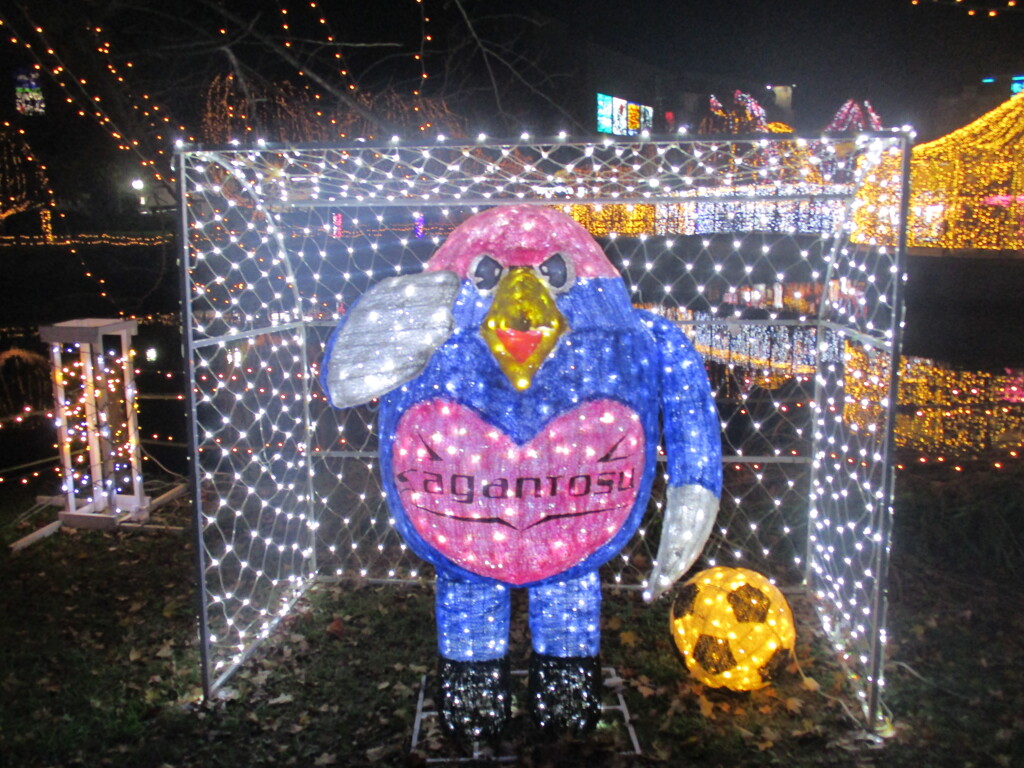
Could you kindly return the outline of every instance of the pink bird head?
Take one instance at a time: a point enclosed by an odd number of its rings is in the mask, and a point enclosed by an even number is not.
[[[488,254],[506,267],[538,266],[555,253],[560,253],[572,261],[576,276],[584,278],[599,277],[619,277],[618,272],[589,232],[569,216],[552,208],[539,205],[521,204],[491,208],[471,217],[457,227],[430,259],[425,267],[427,271],[452,271],[463,279],[467,278],[470,266],[479,255]]]

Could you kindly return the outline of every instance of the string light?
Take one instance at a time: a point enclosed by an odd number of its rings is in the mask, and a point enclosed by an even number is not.
[[[167,245],[173,242],[175,236],[164,233],[128,235],[107,233],[85,234],[64,234],[56,235],[51,232],[50,234],[34,235],[21,234],[15,235],[0,235],[0,246],[36,247],[65,246],[79,247],[88,246],[104,246],[117,248],[126,247],[147,247],[154,248]]]
[[[795,649],[796,631],[791,610],[782,592],[764,576],[748,569],[715,567],[698,573],[685,583],[672,607],[672,635],[692,675],[705,685],[739,691],[757,690],[769,684],[788,663]]]
[[[62,470],[64,509],[59,516],[63,524],[83,527],[112,527],[123,517],[146,520],[148,500],[144,497],[137,419],[137,407],[130,340],[137,327],[133,321],[87,319],[68,321],[40,328],[40,338],[51,347],[56,405],[54,416]],[[105,348],[104,338],[118,338],[119,346],[115,351]]]
[[[1024,94],[1018,94],[970,124],[934,141],[915,146],[912,153],[911,172],[911,193],[907,240],[910,247],[966,249],[1020,250],[1024,245],[1024,181],[1017,164],[1017,146],[1022,137],[1021,118],[1024,107]],[[890,155],[868,181],[858,199],[857,227],[854,236],[857,241],[892,245],[895,241],[893,197],[896,192],[892,182],[899,174],[898,157]]]
[[[39,210],[44,239],[48,236],[52,238],[51,221],[56,202],[46,174],[46,166],[39,161],[26,141],[24,129],[16,129],[6,120],[0,127],[0,193],[3,197],[0,213],[0,221],[15,215]]]
[[[733,94],[733,106],[727,109],[715,95],[709,95],[710,116],[702,121],[699,132],[707,135],[730,134],[766,133],[769,129],[765,110],[755,98],[744,92],[737,90]]]
[[[418,63],[418,80],[412,92],[413,97],[421,97],[428,78],[426,66],[427,43],[432,41],[432,35],[427,32],[427,25],[430,20],[427,16],[423,0],[415,0],[420,19],[420,41],[418,53],[413,54],[413,59]],[[419,130],[424,131],[430,127],[430,123],[426,122],[419,125]],[[418,111],[418,103],[413,109]]]
[[[900,448],[918,453],[918,462],[974,459],[990,455],[995,451],[1008,455],[1012,451],[1018,454],[1024,445],[1024,372],[1009,370],[999,373],[950,369],[921,358],[905,357],[900,360],[899,376],[900,386],[899,401],[903,408],[896,414],[895,441]],[[856,346],[848,343],[845,353],[845,389],[844,418],[862,429],[871,421],[877,419],[886,390],[885,373]]]
[[[153,144],[151,150],[156,157],[140,157],[140,166],[149,173],[152,179],[159,184],[174,184],[174,179],[169,174],[170,166],[168,153],[164,143],[169,131],[174,130],[171,116],[157,104],[153,103],[149,95],[144,93],[139,98],[129,87],[128,79],[113,59],[111,42],[103,39],[104,30],[100,27],[95,27],[91,30],[96,40],[97,51],[103,59],[104,65],[117,84],[120,93],[128,98],[132,111],[139,114],[147,124],[157,143]],[[140,147],[142,142],[139,138],[123,137],[125,141],[121,148]],[[130,60],[124,64],[125,69],[131,69],[134,65]],[[116,134],[114,138],[123,138]]]
[[[883,127],[881,119],[868,101],[858,102],[851,99],[846,101],[840,108],[825,129],[825,133],[834,133],[850,131],[882,131]]]
[[[954,7],[964,10],[970,16],[977,16],[987,18],[994,18],[1003,12],[1013,12],[1021,10],[1017,0],[994,0],[990,2],[978,2],[974,0],[910,0],[911,4],[916,6],[925,3],[929,3]]]
[[[103,105],[103,98],[98,92],[92,91],[93,86],[88,78],[73,76],[43,26],[30,23],[32,37],[39,42],[33,43],[27,35],[18,33],[7,19],[0,15],[0,27],[12,34],[8,41],[32,54],[39,69],[47,71],[62,91],[68,104],[77,105],[79,116],[92,118],[116,141],[118,148],[136,155],[142,168],[151,174],[158,182],[173,183],[174,179],[168,177],[166,170],[160,170],[156,159],[147,155],[140,139],[132,138],[126,127],[116,122]],[[123,90],[126,82],[110,58],[110,43],[98,42],[97,53],[104,57],[104,66],[113,76],[119,88]],[[140,111],[152,120],[156,119],[151,113],[134,102],[130,91],[125,90],[125,94],[132,102],[133,110]],[[152,151],[166,160],[166,151],[159,146]],[[91,32],[96,36],[102,33],[101,28],[92,28]],[[143,99],[148,100],[149,96],[143,95]]]
[[[791,586],[807,578],[824,625],[869,717],[884,681],[874,651],[885,637],[877,607],[889,506],[884,418],[889,404],[854,421],[846,417],[846,345],[861,344],[877,372],[884,370],[895,325],[896,253],[884,244],[851,246],[842,205],[904,146],[904,138],[777,140],[607,142],[525,140],[509,147],[480,141],[394,142],[334,149],[186,151],[188,323],[195,375],[197,446],[212,665],[222,680],[320,571],[343,577],[417,578],[422,571],[392,527],[379,483],[372,406],[333,412],[313,383],[326,333],[369,286],[388,276],[415,273],[459,222],[499,201],[522,200],[559,207],[587,225],[623,274],[635,305],[655,305],[696,339],[707,360],[722,417],[727,481],[709,562],[752,566]],[[641,586],[639,560],[653,558],[645,530],[607,574],[613,583]],[[822,209],[800,208],[824,190],[831,202]]]
[[[423,95],[428,75],[425,56],[433,39],[425,6],[418,0],[414,6],[420,22],[420,37],[413,56],[416,68],[412,105],[395,91],[372,94],[361,91],[323,8],[317,0],[300,3],[298,13],[286,6],[279,7],[284,50],[292,61],[294,50],[309,42],[296,37],[296,30],[305,26],[302,11],[312,17],[311,23],[330,53],[332,65],[356,103],[338,106],[309,86],[297,87],[285,82],[259,87],[244,95],[233,92],[239,88],[232,75],[214,77],[205,96],[206,108],[200,120],[206,142],[219,143],[253,138],[326,142],[354,136],[372,137],[378,128],[366,117],[375,114],[392,125],[405,126],[422,132],[439,128],[460,136],[460,120],[450,112],[441,99]],[[37,73],[47,72],[60,88],[67,103],[77,107],[78,115],[95,120],[117,143],[119,149],[135,154],[143,171],[157,183],[171,187],[177,182],[170,170],[169,144],[172,130],[191,143],[197,140],[199,129],[175,123],[171,115],[148,94],[132,88],[133,62],[116,60],[110,37],[102,27],[87,28],[95,41],[94,50],[107,79],[87,78],[75,73],[45,29],[27,17],[24,30],[19,30],[0,14],[0,26],[9,33],[9,42],[36,58],[34,69],[19,91],[22,111],[39,108],[38,89],[32,84]],[[130,119],[118,118],[105,106],[102,88],[113,87],[127,103]],[[309,81],[325,82],[298,67],[297,75]],[[221,27],[216,33],[223,38],[229,30]]]

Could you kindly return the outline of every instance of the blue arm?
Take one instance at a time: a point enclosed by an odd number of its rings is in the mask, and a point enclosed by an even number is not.
[[[696,560],[709,537],[717,512],[722,486],[721,426],[703,361],[685,334],[673,323],[658,316],[644,313],[643,321],[650,330],[658,351],[663,437],[667,455],[668,488],[659,550],[645,596],[652,600],[664,593]]]

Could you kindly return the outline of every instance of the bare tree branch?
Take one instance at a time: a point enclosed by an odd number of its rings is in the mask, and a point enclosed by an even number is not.
[[[471,20],[462,4],[461,0],[454,0],[454,4],[461,14],[470,33],[477,44],[480,51],[492,85],[494,97],[498,111],[503,114],[504,110],[502,106],[500,93],[497,81],[490,63],[490,50],[479,37]]]
[[[374,125],[385,131],[394,132],[395,128],[391,123],[366,108],[342,89],[336,87],[321,76],[315,70],[308,68],[287,50],[275,45],[273,40],[255,28],[251,28],[250,32],[253,37],[269,47],[283,60],[302,72],[319,86],[348,108],[356,113],[369,124]],[[246,27],[245,22],[238,16],[219,5],[214,3],[207,3],[207,7],[211,8],[228,20],[240,27]]]

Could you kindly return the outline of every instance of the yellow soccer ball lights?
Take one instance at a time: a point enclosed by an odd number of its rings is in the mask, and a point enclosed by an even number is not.
[[[782,593],[762,574],[743,568],[716,567],[698,573],[685,584],[672,606],[671,624],[674,640],[691,674],[700,682],[710,687],[723,687],[736,691],[757,690],[769,684],[779,670],[785,666],[794,650],[796,635],[791,609]]]

